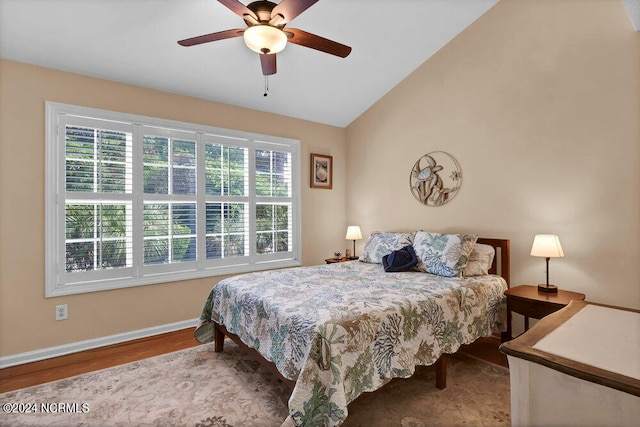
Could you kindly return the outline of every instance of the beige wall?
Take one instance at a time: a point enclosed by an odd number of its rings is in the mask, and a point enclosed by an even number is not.
[[[345,170],[345,129],[205,101],[9,61],[0,61],[0,356],[8,355],[197,318],[209,291],[219,277],[44,299],[44,104],[46,100],[239,130],[297,139],[301,142],[303,264],[316,264],[349,243],[345,240]],[[309,189],[309,156],[311,152],[333,155],[334,159],[334,189]],[[67,303],[69,308],[69,320],[54,321],[54,306]]]
[[[640,32],[635,32],[620,0],[502,0],[348,127],[347,221],[360,224],[365,234],[377,229],[398,230],[468,231],[484,236],[512,239],[512,285],[545,282],[544,259],[528,256],[535,233],[559,234],[566,257],[550,261],[551,282],[565,289],[584,292],[589,300],[640,309]],[[448,151],[460,161],[464,179],[460,192],[448,205],[435,208],[420,205],[409,191],[409,172],[418,158],[430,151]]]

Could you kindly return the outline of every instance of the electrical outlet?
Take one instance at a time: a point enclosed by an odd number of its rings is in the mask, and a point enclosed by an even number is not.
[[[67,304],[62,304],[64,305],[57,305],[56,308],[56,312],[55,319],[58,320],[64,320],[68,319],[68,308]]]

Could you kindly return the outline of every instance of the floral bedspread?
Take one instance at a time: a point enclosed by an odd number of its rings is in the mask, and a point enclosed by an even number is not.
[[[283,425],[310,426],[333,426],[341,424],[347,415],[347,404],[364,392],[376,390],[393,378],[412,376],[416,365],[431,365],[444,353],[454,353],[458,348],[494,331],[506,329],[506,306],[503,292],[508,288],[503,278],[494,275],[470,277],[462,279],[442,277],[420,272],[385,273],[382,265],[354,261],[348,262],[246,274],[222,280],[212,290],[201,315],[200,324],[212,321],[222,324],[273,363],[285,378],[297,381],[289,400],[290,416]]]

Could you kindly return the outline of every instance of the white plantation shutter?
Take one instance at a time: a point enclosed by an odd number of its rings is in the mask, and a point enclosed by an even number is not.
[[[47,103],[46,278],[46,297],[264,269],[300,265],[299,148],[298,141],[54,103]]]
[[[250,218],[249,207],[249,146],[246,142],[220,136],[207,135],[204,142],[205,148],[206,247],[206,260],[218,260],[218,264],[223,265],[238,263],[242,258],[246,259],[250,256],[249,243]]]
[[[195,133],[151,127],[144,127],[143,132],[143,233],[144,251],[143,264],[148,272],[176,271],[185,268],[187,263],[192,263],[191,268],[196,268],[198,239],[197,231],[197,137]]]
[[[132,132],[130,126],[76,117],[66,117],[64,124],[64,162],[65,166],[64,195],[65,226],[64,231],[64,270],[66,275],[75,275],[79,281],[91,276],[84,272],[115,270],[103,275],[103,277],[127,276],[132,265]]]
[[[271,149],[263,145],[255,151],[256,177],[256,204],[255,208],[256,232],[256,253],[266,258],[266,255],[271,254],[270,258],[279,258],[290,253],[292,242],[291,238],[293,229],[292,212],[293,203],[292,190],[292,153],[276,148]]]

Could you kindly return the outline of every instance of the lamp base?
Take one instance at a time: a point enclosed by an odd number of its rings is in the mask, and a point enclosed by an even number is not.
[[[558,287],[554,285],[548,284],[550,285],[544,284],[538,284],[538,290],[539,292],[552,293],[557,293],[558,291]]]

